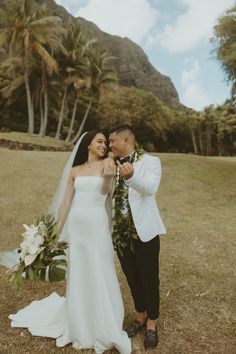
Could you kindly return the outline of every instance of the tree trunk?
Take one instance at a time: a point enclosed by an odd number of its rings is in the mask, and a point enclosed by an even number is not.
[[[196,139],[195,133],[193,127],[191,130],[191,136],[194,152],[196,154],[198,154],[198,149]]]
[[[39,136],[43,137],[45,136],[48,122],[48,96],[47,87],[45,87],[44,94],[44,110],[43,107],[42,97],[40,95],[40,110],[41,122]]]
[[[46,131],[48,122],[48,93],[47,86],[45,86],[44,97],[44,121],[43,125],[42,136],[45,136],[46,135]]]
[[[89,103],[84,116],[79,128],[76,135],[75,136],[69,143],[69,145],[71,145],[75,143],[78,139],[80,136],[82,132],[89,113],[92,103],[92,99],[90,99]]]
[[[218,156],[224,156],[224,146],[222,142],[219,144],[219,152]]]
[[[221,137],[217,136],[218,148],[218,156],[224,156],[224,144],[222,136]]]
[[[200,154],[203,155],[204,155],[204,148],[203,137],[203,133],[201,128],[198,129],[199,138],[199,142]]]
[[[68,87],[66,85],[62,101],[61,108],[60,112],[59,119],[57,127],[57,131],[55,137],[56,139],[60,139],[60,135],[63,119],[66,99]]]
[[[72,116],[69,129],[68,134],[65,140],[65,143],[69,143],[69,141],[70,141],[73,130],[74,123],[76,115],[77,108],[78,104],[79,98],[77,97],[74,104]]]
[[[212,142],[211,144],[212,136],[212,128],[208,126],[206,128],[206,147],[207,145],[206,150],[207,150],[206,153],[208,157],[212,152]]]
[[[24,73],[24,77],[26,92],[27,98],[28,116],[28,133],[31,135],[33,135],[34,131],[34,111],[32,99],[30,89],[28,73],[26,72]]]
[[[43,133],[44,118],[43,109],[42,95],[40,94],[39,104],[40,110],[40,125],[39,136],[41,137]]]

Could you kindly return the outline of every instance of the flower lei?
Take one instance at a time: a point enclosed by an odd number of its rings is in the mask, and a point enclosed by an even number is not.
[[[124,248],[128,245],[130,245],[132,251],[134,251],[134,240],[137,240],[138,238],[137,232],[135,228],[129,203],[128,200],[128,186],[126,186],[124,181],[119,172],[119,167],[116,171],[115,185],[115,189],[113,194],[113,198],[115,202],[114,206],[113,229],[112,236],[114,248],[123,256],[122,248]],[[144,153],[142,146],[138,144],[136,144],[134,152],[131,157],[130,163],[134,163],[140,159]],[[122,210],[126,210],[125,216],[122,212]]]

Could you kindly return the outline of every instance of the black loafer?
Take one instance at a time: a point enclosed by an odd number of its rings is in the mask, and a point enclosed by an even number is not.
[[[128,337],[132,337],[134,336],[145,326],[146,322],[143,323],[143,324],[137,320],[134,320],[130,325],[126,331],[128,335]]]
[[[158,342],[158,334],[156,330],[148,329],[145,334],[144,345],[145,349],[154,348],[157,346]]]

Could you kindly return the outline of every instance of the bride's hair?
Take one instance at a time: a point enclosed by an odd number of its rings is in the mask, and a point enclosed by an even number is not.
[[[105,134],[100,130],[91,130],[86,133],[81,141],[78,149],[76,153],[75,159],[74,159],[72,167],[84,164],[88,159],[88,148],[90,144],[96,135],[99,133],[103,134],[105,137]],[[105,155],[104,158],[106,157]]]

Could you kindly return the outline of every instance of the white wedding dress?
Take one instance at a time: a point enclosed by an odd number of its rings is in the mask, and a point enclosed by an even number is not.
[[[114,346],[121,354],[131,354],[131,343],[126,332],[122,330],[124,312],[122,300],[114,263],[114,257],[108,217],[106,212],[105,205],[107,195],[101,193],[103,178],[98,176],[78,176],[75,181],[75,194],[68,217],[66,225],[67,229],[69,246],[66,297],[61,297],[55,292],[43,299],[32,303],[15,314],[10,316],[12,327],[26,327],[34,335],[56,338],[56,345],[61,348],[69,343],[76,349],[85,349],[94,348],[97,354],[102,353]]]

